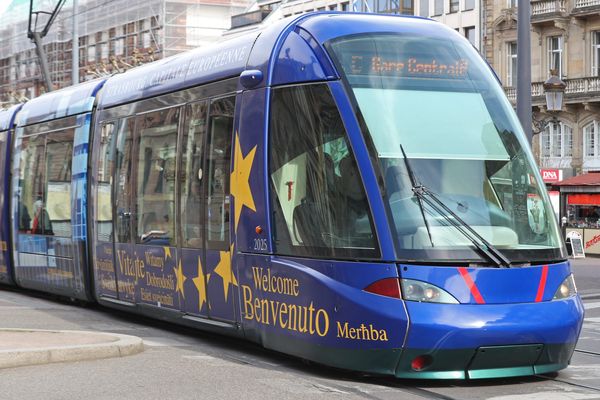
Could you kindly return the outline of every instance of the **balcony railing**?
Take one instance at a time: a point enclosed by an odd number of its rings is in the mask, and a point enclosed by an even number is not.
[[[600,77],[589,77],[585,78],[565,79],[566,86],[565,93],[565,97],[568,101],[571,98],[582,97],[600,94]],[[543,82],[532,82],[531,91],[532,98],[540,97],[544,95]],[[516,101],[516,88],[512,87],[505,87],[504,89],[508,98],[513,102]]]
[[[541,82],[533,82],[531,88],[532,97],[536,97],[541,96],[544,94],[543,89],[543,83]],[[510,101],[512,101],[512,102],[516,101],[517,89],[516,87],[504,87],[505,92]]]
[[[544,0],[540,1],[531,2],[531,13],[532,17],[540,16],[545,14],[558,13],[566,13],[566,0]],[[597,0],[582,0],[585,1],[599,1]]]
[[[599,6],[600,4],[600,0],[576,0],[575,3],[575,8],[582,8],[595,6]]]
[[[590,93],[600,92],[600,77],[590,77],[588,78],[583,78],[573,79],[567,80],[567,86],[565,90],[565,95],[584,95]]]

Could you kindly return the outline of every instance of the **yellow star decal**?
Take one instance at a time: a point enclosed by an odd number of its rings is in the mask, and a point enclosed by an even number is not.
[[[162,247],[164,248],[165,258],[165,262],[167,259],[168,258],[172,258],[171,251],[170,247],[164,246],[166,247]]]
[[[182,267],[181,262],[179,259],[179,263],[177,268],[173,267],[174,272],[176,276],[176,293],[180,292],[182,297],[185,298],[184,293],[184,283],[187,278],[184,276]]]
[[[230,185],[230,190],[231,194],[234,198],[235,226],[236,233],[243,206],[247,207],[253,211],[256,211],[256,209],[249,182],[250,175],[257,146],[254,147],[245,157],[243,156],[239,139],[239,136],[236,132],[235,142],[234,169],[231,174]]]
[[[200,257],[198,257],[198,276],[192,279],[198,291],[199,295],[199,310],[203,309],[202,308],[203,304],[207,302],[206,288],[206,284],[209,280],[210,274],[204,275],[203,269],[201,263]]]
[[[234,245],[232,243],[230,251],[220,251],[220,260],[217,266],[214,271],[217,274],[222,277],[223,283],[225,301],[227,302],[229,286],[231,284],[238,286],[237,281],[231,267],[231,255],[233,252]]]

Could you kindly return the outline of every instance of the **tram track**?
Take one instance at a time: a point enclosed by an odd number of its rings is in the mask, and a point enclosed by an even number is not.
[[[600,352],[588,351],[590,350],[575,349],[575,353],[576,352],[589,355],[598,356],[600,357]]]
[[[557,382],[571,386],[575,387],[589,390],[600,393],[600,387],[593,386],[575,382],[571,380],[558,377],[554,377],[543,375],[534,375],[537,377],[545,380]],[[587,350],[579,349],[575,349],[574,352],[591,356],[600,357],[600,352],[591,351]]]
[[[458,400],[458,398],[453,397],[422,388],[414,386],[409,386],[403,383],[398,381],[398,382],[381,378],[373,380],[382,386],[391,387],[401,389],[412,394],[417,395],[423,397],[427,399],[436,400]]]
[[[581,388],[593,391],[600,393],[600,387],[596,387],[588,385],[582,384],[567,380],[559,378],[555,378],[547,376],[541,375],[535,375],[535,377],[549,381],[552,381],[561,383],[566,384],[570,386]]]

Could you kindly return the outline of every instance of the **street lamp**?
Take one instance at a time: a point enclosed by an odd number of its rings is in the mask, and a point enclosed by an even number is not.
[[[562,110],[564,94],[566,87],[566,83],[560,79],[560,78],[557,74],[557,70],[554,69],[549,71],[551,75],[549,79],[545,81],[543,85],[546,99],[546,110],[552,114],[550,117],[540,120],[532,119],[537,132],[535,133],[539,133],[547,127],[551,123],[557,123],[558,121],[557,114]]]
[[[550,70],[551,75],[550,78],[544,82],[543,86],[545,91],[546,99],[547,110],[554,112],[560,112],[562,109],[562,105],[564,93],[566,86],[565,82],[560,79],[557,75],[557,70]]]

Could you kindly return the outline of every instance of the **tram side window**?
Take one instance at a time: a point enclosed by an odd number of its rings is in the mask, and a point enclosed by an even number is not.
[[[44,234],[52,234],[63,237],[70,237],[72,233],[71,218],[71,197],[70,193],[72,168],[71,167],[73,147],[74,131],[72,128],[64,131],[48,134],[46,138],[46,171],[47,175],[46,180],[47,193],[46,206],[49,219],[50,220],[43,222]],[[36,218],[34,215],[33,222],[35,224]]]
[[[212,101],[210,105],[209,121],[210,131],[207,146],[207,185],[208,189],[207,204],[207,248],[215,250],[227,250],[229,247],[230,196],[229,183],[230,177],[231,149],[235,103],[235,96]]]
[[[115,220],[117,241],[122,244],[130,241],[131,208],[130,203],[131,189],[131,178],[130,174],[131,166],[131,159],[132,139],[135,122],[135,118],[127,118],[120,121],[117,138],[115,162],[116,174],[115,180],[116,182],[116,222]]]
[[[20,169],[18,199],[18,219],[19,231],[23,233],[35,233],[43,231],[44,218],[40,223],[39,218],[35,230],[37,232],[32,232],[32,221],[34,214],[34,204],[42,205],[45,194],[44,180],[45,172],[45,139],[44,135],[24,136],[21,143],[20,164]]]
[[[137,182],[136,203],[136,225],[137,229],[136,242],[144,244],[153,244],[176,245],[175,224],[175,190],[177,134],[180,110],[178,107],[164,110],[152,112],[139,116],[136,127],[138,131],[137,164],[135,169]]]
[[[271,188],[273,192],[276,251],[280,254],[287,254],[309,256],[378,257],[377,243],[366,197],[357,166],[347,142],[345,129],[334,101],[326,85],[304,85],[302,86],[281,88],[274,91],[271,108],[270,145],[271,162],[270,166]]]
[[[112,182],[113,158],[114,145],[116,137],[115,132],[115,123],[111,122],[103,125],[100,131],[99,166],[98,165],[97,188],[96,197],[97,201],[96,214],[96,222],[97,240],[107,242],[112,240],[113,227],[112,218]]]
[[[74,131],[73,127],[61,131],[22,137],[21,160],[20,164],[21,174],[19,181],[19,207],[18,211],[19,231],[32,234],[53,235],[64,237],[70,237],[72,232],[71,221],[71,169]]]
[[[201,207],[202,196],[201,185],[203,172],[202,167],[203,144],[207,127],[207,102],[200,102],[186,107],[186,125],[183,133],[182,142],[180,174],[181,188],[180,204],[181,210],[181,225],[183,242],[181,246],[198,248],[202,247],[202,220]]]

